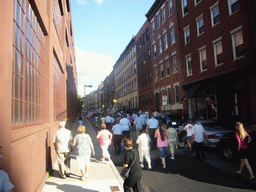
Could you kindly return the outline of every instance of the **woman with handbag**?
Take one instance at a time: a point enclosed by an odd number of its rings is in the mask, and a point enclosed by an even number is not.
[[[238,122],[236,122],[236,129],[238,130],[235,134],[235,139],[236,137],[238,147],[239,155],[241,159],[241,163],[239,171],[237,172],[236,173],[240,175],[242,174],[242,171],[245,165],[246,167],[249,172],[251,176],[249,179],[250,180],[256,179],[255,178],[252,169],[249,163],[247,158],[248,156],[248,151],[249,147],[247,143],[246,142],[246,138],[248,135],[248,134],[245,129],[242,123]]]
[[[140,163],[139,154],[137,150],[133,148],[133,142],[131,138],[127,138],[123,139],[123,144],[126,150],[127,150],[124,157],[124,162],[123,166],[125,167],[124,169],[129,172],[128,176],[125,178],[123,186],[124,188],[124,192],[141,192],[141,185],[140,183],[142,174],[142,170],[140,166]]]

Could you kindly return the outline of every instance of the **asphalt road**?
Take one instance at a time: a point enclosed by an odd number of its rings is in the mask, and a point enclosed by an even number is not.
[[[147,164],[144,160],[145,169],[144,167],[141,183],[145,191],[167,192],[172,191],[192,192],[194,191],[198,192],[215,191],[231,192],[242,191],[256,191],[256,181],[248,181],[249,175],[245,167],[242,176],[237,176],[235,172],[239,169],[240,164],[239,160],[231,163],[224,160],[218,151],[210,148],[206,149],[206,159],[202,161],[195,159],[195,154],[190,154],[187,148],[182,148],[177,150],[176,149],[175,160],[170,160],[170,153],[166,159],[167,168],[165,170],[161,168],[161,162],[159,158],[158,149],[151,151],[152,170],[147,170]],[[120,155],[117,156],[112,150],[112,145],[109,149],[111,156],[111,158],[119,171],[121,171],[125,151],[122,151]],[[135,143],[136,139],[135,131],[131,131],[131,137]],[[97,133],[98,129],[94,124],[93,119],[89,119],[90,122]],[[137,144],[133,144],[135,148],[137,148]]]

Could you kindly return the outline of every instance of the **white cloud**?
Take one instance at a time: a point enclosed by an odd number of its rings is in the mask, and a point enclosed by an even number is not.
[[[84,96],[84,85],[93,85],[93,87],[91,88],[86,88],[86,94],[87,94],[91,91],[96,90],[100,84],[111,72],[116,61],[116,59],[110,58],[110,57],[103,54],[104,53],[96,54],[97,53],[91,51],[89,52],[85,52],[84,50],[80,49],[77,47],[75,47],[76,59],[76,63],[78,79],[78,94],[82,96]]]
[[[103,4],[103,0],[93,0],[96,1],[99,6],[102,2]]]
[[[86,4],[88,2],[85,0],[77,0],[77,3],[81,5]]]

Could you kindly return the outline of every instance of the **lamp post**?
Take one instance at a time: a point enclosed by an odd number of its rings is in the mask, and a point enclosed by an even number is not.
[[[86,96],[86,89],[85,88],[88,87],[92,87],[92,85],[84,85],[84,92],[84,96]]]

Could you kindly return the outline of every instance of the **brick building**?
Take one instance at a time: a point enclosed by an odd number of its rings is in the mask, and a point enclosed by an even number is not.
[[[154,99],[154,106],[153,111],[159,111],[181,113],[183,109],[183,103],[181,100],[183,93],[182,84],[183,86],[183,76],[181,62],[180,43],[179,36],[178,21],[176,7],[176,1],[168,0],[156,0],[146,15],[147,18],[150,23],[151,27],[151,33],[151,41],[152,75],[152,80]],[[164,99],[167,102],[163,103],[163,96],[166,96],[167,99]]]
[[[0,126],[0,145],[3,150],[5,158],[3,162],[3,168],[9,175],[12,182],[15,186],[15,191],[28,192],[41,191],[48,174],[47,170],[49,170],[56,161],[56,155],[52,143],[53,135],[58,129],[58,124],[60,120],[68,120],[67,126],[71,124],[76,119],[78,111],[77,92],[77,79],[71,13],[69,0],[55,0],[51,1],[41,0],[2,0],[0,4],[1,15],[0,44],[1,71],[0,82],[1,89],[0,98],[1,108],[0,113],[1,117]]]
[[[206,1],[198,0],[186,1],[188,0],[182,0],[177,2],[180,33],[181,36],[182,66],[184,77],[184,83],[183,87],[187,92],[183,98],[187,106],[188,114],[189,118],[202,118],[206,119],[215,118],[227,123],[234,120],[249,123],[256,122],[255,107],[255,91],[256,81],[254,72],[255,58],[255,1],[228,0],[222,1],[210,0]]]

